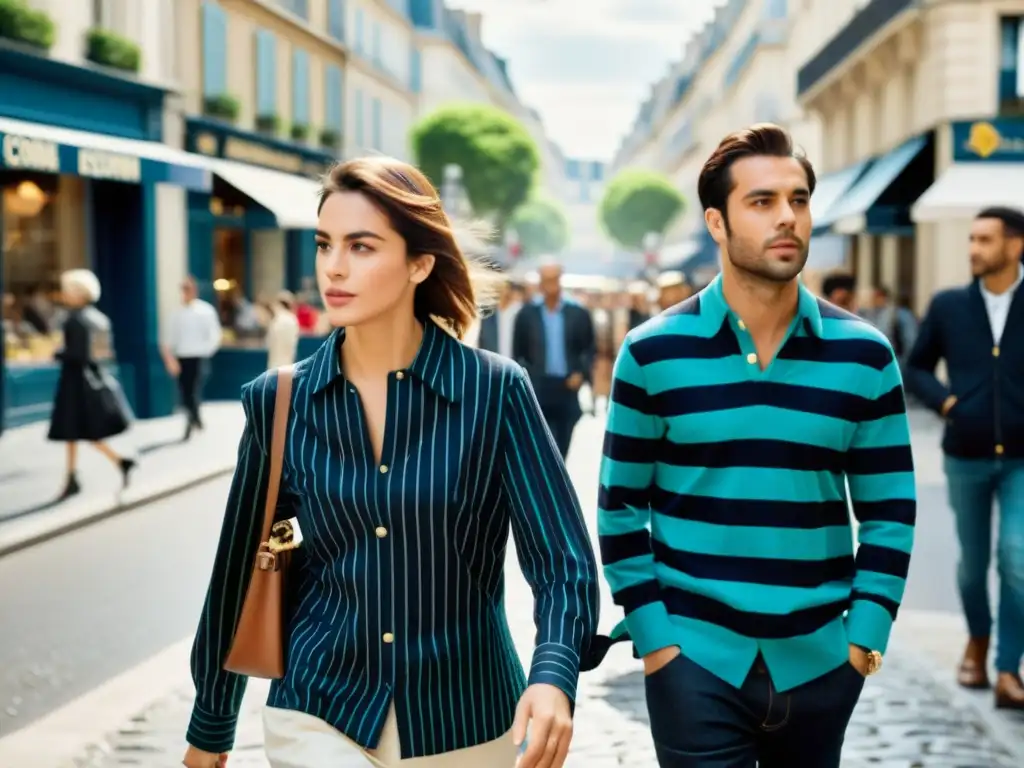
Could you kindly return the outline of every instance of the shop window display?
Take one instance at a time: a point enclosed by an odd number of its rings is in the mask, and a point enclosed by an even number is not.
[[[59,291],[60,275],[66,270],[85,266],[87,261],[81,221],[83,213],[78,189],[68,189],[78,181],[48,175],[4,174],[0,179],[0,192],[2,196],[3,298],[3,324],[6,364],[25,365],[53,362],[55,351],[61,348],[63,315]],[[72,200],[66,199],[68,191]]]

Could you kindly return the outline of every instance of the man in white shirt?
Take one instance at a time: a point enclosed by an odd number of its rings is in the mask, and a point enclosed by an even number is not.
[[[273,316],[267,328],[266,337],[268,352],[268,369],[274,369],[293,364],[295,360],[297,347],[300,335],[300,327],[294,311],[295,305],[295,298],[293,294],[287,291],[283,291],[278,294],[272,309]]]
[[[197,282],[190,276],[182,284],[182,305],[170,318],[165,344],[162,350],[164,362],[169,375],[177,379],[181,401],[187,415],[187,426],[183,440],[188,440],[195,428],[202,429],[203,425],[200,415],[202,388],[208,361],[220,347],[222,334],[221,326],[216,309],[209,303],[198,298]]]
[[[498,353],[508,358],[512,358],[512,342],[516,316],[523,303],[523,291],[521,286],[510,281],[503,288],[496,311],[483,318],[480,325],[478,344],[479,348]]]

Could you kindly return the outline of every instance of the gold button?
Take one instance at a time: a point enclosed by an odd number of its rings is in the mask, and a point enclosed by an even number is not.
[[[746,359],[749,364],[756,364],[758,361],[757,355],[755,353],[751,353],[747,355]]]
[[[740,321],[739,319],[738,324],[739,329],[745,331],[746,327],[745,323],[741,320]]]
[[[992,353],[993,357],[999,357],[1000,353],[1000,349],[999,346],[994,346],[992,349]]]
[[[405,376],[404,372],[399,370],[396,374],[396,379],[399,380],[403,380]]]
[[[375,528],[375,533],[378,538],[384,538],[387,536],[388,532],[386,528],[382,526]]]
[[[379,470],[381,474],[385,474],[389,471],[387,465],[382,464],[379,469]]]
[[[394,639],[394,635],[389,632],[383,634],[382,639],[384,643],[389,644],[393,643]]]
[[[1000,444],[995,446],[995,451],[997,455],[1002,455],[1004,452],[1004,446]]]

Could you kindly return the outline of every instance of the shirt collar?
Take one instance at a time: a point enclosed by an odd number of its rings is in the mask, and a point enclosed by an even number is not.
[[[985,287],[983,281],[979,280],[979,286],[983,295],[988,299],[993,300],[998,300],[1002,298],[1011,298],[1024,280],[1024,267],[1018,262],[1018,267],[1017,278],[1007,291],[1002,294],[995,294],[988,291]]]
[[[434,393],[451,402],[459,402],[462,393],[455,386],[462,360],[457,340],[431,320],[424,324],[424,332],[420,347],[412,363],[407,370],[426,385]],[[325,390],[335,381],[342,378],[339,352],[345,337],[345,328],[335,329],[313,356],[310,363],[312,393],[316,394]]]
[[[701,322],[710,337],[718,332],[728,317],[733,314],[724,297],[721,272],[698,295]],[[821,338],[823,334],[821,314],[817,298],[802,282],[798,280],[798,297],[797,318],[801,320],[807,334]]]

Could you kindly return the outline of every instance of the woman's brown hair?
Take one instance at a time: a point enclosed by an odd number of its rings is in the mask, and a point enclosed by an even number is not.
[[[388,218],[392,227],[405,241],[409,258],[431,253],[435,260],[431,274],[415,290],[414,314],[422,323],[431,318],[441,321],[461,340],[479,315],[479,309],[492,304],[503,277],[477,257],[464,253],[457,240],[452,223],[443,209],[439,193],[424,174],[413,166],[393,158],[376,156],[353,159],[335,166],[324,178],[317,212],[332,193],[350,191],[359,192],[377,205]]]

